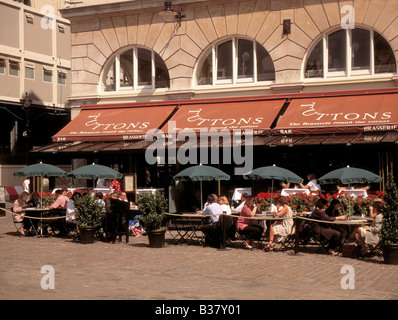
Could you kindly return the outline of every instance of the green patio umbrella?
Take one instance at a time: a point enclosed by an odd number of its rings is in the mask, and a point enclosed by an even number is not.
[[[14,176],[31,177],[61,177],[65,175],[66,173],[65,171],[53,165],[40,162],[40,163],[27,166],[14,172],[13,173]]]
[[[352,183],[378,183],[382,181],[382,177],[379,176],[367,170],[362,169],[348,166],[346,167],[334,170],[324,175],[318,179],[321,184],[348,184],[350,189]],[[351,216],[351,197],[349,197],[349,213]]]
[[[41,180],[45,177],[63,177],[66,173],[65,171],[53,165],[40,162],[40,163],[27,166],[14,172],[13,173],[14,176],[29,177],[41,177]],[[43,182],[41,181],[41,202],[42,204],[43,190]]]
[[[274,184],[274,180],[280,180],[288,182],[297,183],[302,183],[304,180],[293,172],[287,169],[279,167],[275,165],[257,168],[243,175],[245,179],[257,180],[268,179],[272,180],[271,189],[271,203],[272,205],[273,190]]]
[[[342,183],[342,184],[363,183],[378,183],[382,181],[382,177],[379,176],[367,170],[362,169],[348,166],[346,167],[334,170],[324,175],[318,179],[321,184],[337,184]]]
[[[96,179],[118,179],[122,178],[123,175],[117,171],[109,167],[101,165],[95,164],[93,162],[93,164],[80,167],[72,171],[67,174],[66,175],[67,178],[72,178],[91,179],[95,180]]]
[[[201,210],[203,207],[202,184],[202,181],[223,180],[230,180],[230,176],[217,168],[200,164],[200,165],[193,166],[185,169],[180,172],[173,177],[175,181],[200,181],[201,206]]]

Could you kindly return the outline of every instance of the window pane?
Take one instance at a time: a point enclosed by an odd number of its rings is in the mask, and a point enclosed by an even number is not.
[[[151,51],[146,49],[140,48],[138,48],[138,85],[151,85],[152,81],[151,55]]]
[[[157,54],[155,54],[155,88],[167,88],[170,86],[170,82],[168,70],[166,65],[161,57]]]
[[[217,46],[217,78],[218,80],[227,79],[232,79],[233,68],[232,67],[232,41],[228,41]]]
[[[316,46],[313,49],[307,61],[305,75],[306,78],[321,77],[323,77],[323,40],[320,40]]]
[[[375,73],[396,72],[396,63],[395,59],[394,54],[388,42],[378,33],[374,32],[374,36],[375,68]]]
[[[132,87],[133,85],[133,74],[134,76],[133,61],[134,53],[133,49],[131,49],[126,52],[122,53],[120,56],[120,87]]]
[[[238,42],[238,78],[242,78],[253,77],[253,51],[254,53],[253,46],[253,42],[248,40],[239,39]]]
[[[274,80],[275,78],[275,71],[273,62],[270,56],[264,47],[259,44],[256,44],[257,66],[257,80],[259,81],[270,80]]]
[[[205,85],[212,84],[212,50],[210,49],[208,55],[207,53],[207,57],[202,60],[202,64],[199,68],[200,71],[198,77],[198,85]]]
[[[4,74],[5,72],[5,61],[1,59],[0,60],[0,74]]]
[[[66,73],[64,72],[58,72],[58,84],[65,85],[66,83]]]
[[[113,58],[113,61],[109,66],[105,73],[104,74],[103,83],[105,92],[106,91],[114,91],[116,90],[115,81],[115,62]]]
[[[328,60],[328,67],[329,71],[346,71],[346,30],[340,30],[333,33],[328,37],[328,49],[329,53]]]
[[[28,79],[34,79],[34,68],[26,66],[25,67],[25,78]]]
[[[370,31],[362,29],[353,29],[352,32],[352,70],[370,69]]]
[[[43,70],[43,81],[48,82],[52,82],[52,71],[50,70]]]
[[[19,76],[19,65],[18,63],[14,63],[10,62],[9,65],[9,75],[15,76]]]

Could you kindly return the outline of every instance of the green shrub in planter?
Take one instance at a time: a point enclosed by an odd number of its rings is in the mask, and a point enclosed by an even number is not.
[[[98,227],[101,225],[102,221],[104,215],[103,206],[100,204],[93,198],[89,194],[80,199],[76,199],[74,202],[76,213],[76,220],[78,228],[91,227]]]
[[[398,264],[398,190],[392,176],[390,176],[387,183],[384,198],[383,222],[382,227],[381,234],[382,248],[383,252],[384,262],[388,264]]]
[[[165,229],[162,226],[163,219],[165,218],[165,214],[167,209],[167,201],[163,195],[157,192],[153,194],[148,192],[143,194],[138,195],[137,204],[141,215],[140,219],[143,223],[146,231],[151,231]]]
[[[389,177],[385,192],[384,199],[383,224],[381,233],[381,237],[384,244],[398,244],[398,189],[392,177]]]

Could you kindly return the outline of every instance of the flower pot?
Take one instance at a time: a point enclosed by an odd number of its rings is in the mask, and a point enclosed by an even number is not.
[[[165,240],[165,236],[166,230],[156,230],[154,231],[147,231],[147,233],[149,241],[149,246],[152,248],[163,248],[164,246]]]
[[[94,238],[97,227],[81,227],[80,229],[79,227],[80,238],[80,242],[84,244],[90,244],[94,242]]]
[[[394,244],[386,245],[388,244],[383,244],[382,246],[384,261],[387,265],[388,264],[398,265],[398,244]]]

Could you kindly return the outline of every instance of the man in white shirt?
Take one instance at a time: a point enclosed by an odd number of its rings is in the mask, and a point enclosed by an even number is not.
[[[208,196],[207,200],[208,200],[202,212],[197,212],[204,215],[210,215],[211,224],[212,223],[217,223],[219,219],[219,215],[223,213],[222,207],[217,203],[217,196],[214,194],[212,194]]]

